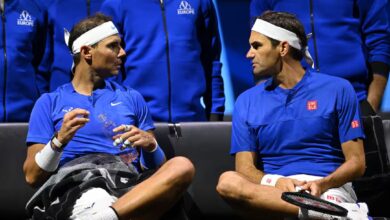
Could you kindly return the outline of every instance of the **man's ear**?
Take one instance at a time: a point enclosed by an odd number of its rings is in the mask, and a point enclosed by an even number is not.
[[[84,59],[89,60],[93,59],[92,58],[91,49],[93,48],[90,46],[85,46],[87,45],[83,46],[80,49],[80,53],[81,57],[84,57]]]
[[[280,52],[281,56],[286,56],[288,54],[290,47],[289,43],[286,41],[281,41],[279,47],[280,45],[279,49],[280,47]]]

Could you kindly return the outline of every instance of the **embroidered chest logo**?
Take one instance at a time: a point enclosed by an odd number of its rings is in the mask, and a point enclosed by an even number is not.
[[[63,112],[67,113],[73,110],[75,108],[72,107],[68,107],[70,108],[65,109],[67,108],[62,109],[62,113]]]
[[[122,102],[111,102],[110,105],[114,107],[115,106],[122,104]]]
[[[351,123],[352,128],[358,128],[360,125],[358,120],[353,120]]]
[[[30,14],[25,10],[23,10],[20,15],[18,19],[17,20],[17,25],[25,26],[29,26],[33,27],[34,26],[34,22]]]
[[[195,12],[191,5],[186,1],[184,0],[182,0],[177,11],[177,14],[181,15],[184,14],[195,14]]]
[[[318,108],[318,102],[315,100],[310,100],[312,101],[307,101],[307,110],[312,111],[317,110]]]

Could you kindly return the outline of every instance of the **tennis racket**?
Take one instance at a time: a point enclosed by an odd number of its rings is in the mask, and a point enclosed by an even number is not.
[[[305,209],[312,210],[328,214],[333,215],[344,217],[348,215],[348,210],[336,204],[327,201],[303,191],[299,191],[301,192],[283,192],[281,198],[285,201]]]

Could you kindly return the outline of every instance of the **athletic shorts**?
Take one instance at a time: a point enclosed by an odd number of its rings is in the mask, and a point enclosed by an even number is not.
[[[352,187],[352,184],[349,182],[340,187],[336,188],[333,188],[329,189],[321,195],[321,198],[330,202],[337,203],[356,203],[357,201],[357,197]],[[296,175],[288,176],[288,178],[296,179],[302,181],[312,181],[317,180],[323,178],[323,177],[309,175],[303,174],[300,174]]]

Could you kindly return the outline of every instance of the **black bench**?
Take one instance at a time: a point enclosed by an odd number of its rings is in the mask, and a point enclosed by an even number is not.
[[[189,122],[177,124],[156,123],[156,129],[155,133],[158,141],[166,153],[169,158],[175,155],[182,155],[191,159],[195,166],[196,170],[196,175],[193,183],[189,189],[189,191],[198,207],[208,219],[236,219],[232,211],[216,193],[215,188],[220,174],[225,171],[234,169],[234,158],[228,155],[230,146],[231,126],[231,122]],[[2,172],[0,179],[0,195],[1,197],[0,212],[2,216],[8,216],[8,219],[24,219],[25,215],[24,208],[27,201],[33,195],[34,190],[26,184],[22,168],[26,153],[25,139],[28,127],[28,123],[0,123],[0,146],[2,150],[0,164]],[[385,120],[383,123],[385,131],[386,142],[389,149],[390,144],[390,120]]]
[[[189,190],[192,195],[195,202],[204,214],[208,216],[226,216],[232,216],[230,208],[218,197],[215,188],[219,176],[224,170],[233,170],[233,158],[227,155],[230,145],[230,135],[231,123],[227,122],[220,123],[184,123],[175,125],[164,123],[156,123],[156,129],[155,133],[158,141],[166,153],[168,157],[172,157],[174,154],[186,156],[192,160],[196,168],[196,176],[194,182]],[[2,150],[0,162],[0,166],[2,170],[0,189],[1,202],[0,207],[0,212],[2,216],[6,216],[10,219],[22,219],[26,218],[24,208],[26,203],[35,190],[26,184],[22,170],[26,154],[25,140],[28,127],[28,123],[0,123],[0,146]],[[175,128],[178,133],[175,135]]]

